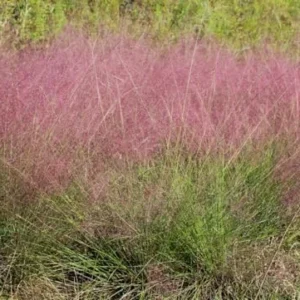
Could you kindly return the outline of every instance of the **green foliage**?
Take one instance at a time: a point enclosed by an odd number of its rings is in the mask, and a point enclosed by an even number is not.
[[[146,232],[158,229],[154,234],[161,253],[170,259],[178,262],[183,267],[196,270],[200,266],[203,271],[209,273],[224,269],[233,246],[236,241],[254,241],[265,240],[277,234],[281,226],[280,209],[280,185],[273,179],[272,174],[275,162],[273,156],[268,153],[257,161],[253,161],[241,158],[231,165],[227,165],[222,157],[213,159],[207,158],[203,160],[175,152],[159,159],[153,164],[138,168],[137,178],[128,177],[128,183],[124,181],[117,183],[123,197],[140,200],[128,210],[129,218],[135,219],[148,214],[148,221],[144,224]],[[146,200],[144,193],[153,186],[152,196]],[[161,211],[159,214],[151,212],[151,208],[159,206]],[[113,198],[118,197],[114,193]],[[146,205],[151,202],[151,206]]]
[[[20,42],[30,41],[37,42],[44,40],[47,36],[60,30],[61,30],[65,22],[65,18],[61,0],[59,0],[54,3],[48,1],[34,0],[23,0],[19,1],[11,0],[4,0],[1,5],[3,9],[1,15],[2,32],[5,32],[15,38]]]
[[[31,193],[21,177],[0,164],[0,283],[2,292],[24,291],[24,284],[42,278],[54,285],[53,291],[64,291],[57,299],[73,299],[79,296],[83,299],[113,299],[122,297],[132,299],[152,299],[158,296],[169,299],[252,299],[257,296],[262,277],[266,271],[266,264],[272,266],[276,254],[287,269],[277,278],[268,274],[260,292],[263,299],[276,299],[289,298],[296,294],[299,275],[286,289],[282,278],[298,271],[296,267],[290,270],[290,266],[299,266],[298,244],[299,232],[298,219],[287,215],[281,201],[285,184],[275,179],[274,172],[277,162],[276,148],[272,146],[259,152],[244,152],[235,158],[211,154],[200,156],[183,149],[170,148],[146,162],[128,162],[122,168],[110,161],[106,172],[110,179],[105,197],[92,203],[86,188],[78,182],[62,192],[54,194]],[[24,296],[19,299],[31,299],[31,296]],[[42,291],[47,287],[44,281]],[[38,297],[42,298],[46,295],[41,293]]]
[[[227,1],[216,1],[216,5],[209,22],[207,30],[220,37],[227,39],[235,43],[239,46],[247,41],[249,44],[253,43],[257,43],[265,39],[270,39],[276,42],[286,42],[292,38],[296,32],[299,20],[295,14],[300,8],[298,1],[274,0],[261,1],[255,0],[242,1],[238,0],[231,0]]]
[[[82,28],[90,33],[99,33],[100,24],[114,30],[124,28],[124,20],[127,20],[128,30],[134,35],[147,30],[155,37],[159,39],[176,39],[183,33],[195,33],[200,36],[212,36],[239,48],[258,44],[266,40],[281,46],[292,45],[299,30],[300,1],[294,0],[268,0],[264,1],[256,0],[206,0],[202,1],[194,0],[143,0],[139,1],[117,0],[46,0],[2,0],[0,6],[0,31],[4,37],[12,37],[15,43],[38,42],[51,38],[61,31],[66,24],[71,23],[74,27]]]
[[[120,1],[92,1],[48,0],[3,0],[0,5],[0,29],[3,34],[12,37],[15,43],[37,42],[44,41],[54,36],[61,31],[68,22],[76,26],[87,28],[92,32],[102,23],[114,26],[117,24],[118,12]]]

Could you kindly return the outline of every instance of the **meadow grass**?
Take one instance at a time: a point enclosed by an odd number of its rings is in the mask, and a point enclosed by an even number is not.
[[[299,295],[299,196],[300,70],[294,60],[279,56],[269,50],[236,56],[223,47],[193,39],[165,48],[155,48],[142,38],[137,41],[122,35],[117,35],[95,40],[69,32],[46,49],[40,50],[27,49],[17,53],[1,53],[0,60],[0,275],[1,298],[8,299],[296,299]]]
[[[290,214],[281,199],[291,185],[276,179],[275,170],[278,165],[276,150],[273,144],[254,156],[251,150],[240,155],[235,162],[228,165],[223,155],[211,156],[191,155],[189,151],[172,147],[143,163],[130,163],[123,166],[109,164],[107,170],[111,175],[106,194],[96,201],[89,198],[81,183],[73,183],[64,192],[48,194],[37,194],[26,201],[27,192],[21,182],[15,182],[11,191],[7,184],[13,181],[7,169],[1,169],[1,278],[2,293],[18,299],[102,299],[155,299],[159,297],[170,299],[278,299],[286,297],[297,297],[299,280],[298,236],[299,210],[296,205]]]

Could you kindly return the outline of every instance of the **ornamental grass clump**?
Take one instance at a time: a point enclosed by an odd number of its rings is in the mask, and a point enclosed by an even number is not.
[[[76,174],[76,159],[83,156],[91,163],[94,170],[101,165],[101,156],[145,158],[161,148],[164,143],[173,143],[179,140],[195,150],[235,151],[247,143],[264,142],[281,137],[295,140],[299,138],[299,112],[300,68],[295,64],[272,53],[250,54],[238,58],[218,46],[208,46],[199,41],[189,41],[166,50],[154,49],[143,40],[134,41],[121,36],[113,36],[97,41],[92,41],[83,37],[71,37],[57,42],[45,51],[34,51],[26,50],[16,55],[1,59],[0,84],[1,107],[0,130],[0,146],[4,160],[23,170],[37,184],[58,186]]]

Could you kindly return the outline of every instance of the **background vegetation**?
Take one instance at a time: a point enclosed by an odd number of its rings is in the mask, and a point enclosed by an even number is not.
[[[300,3],[296,0],[201,0],[79,0],[2,0],[0,6],[0,33],[3,39],[10,39],[11,43],[18,45],[30,42],[34,43],[51,39],[60,32],[68,24],[84,30],[90,34],[103,33],[103,28],[116,31],[126,28],[133,35],[138,35],[145,32],[161,40],[176,40],[183,33],[195,34],[201,37],[213,37],[228,42],[236,47],[241,48],[267,41],[283,48],[294,47],[299,37],[300,19]]]

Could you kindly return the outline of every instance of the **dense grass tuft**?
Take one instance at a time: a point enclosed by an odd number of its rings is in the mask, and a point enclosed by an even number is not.
[[[43,51],[26,50],[17,54],[3,54],[0,59],[0,296],[18,299],[297,299],[299,292],[299,197],[300,69],[294,61],[279,57],[267,51],[237,57],[223,48],[195,40],[186,41],[167,50],[150,47],[145,40],[133,41],[120,35],[95,41],[71,34]]]
[[[107,192],[96,200],[87,194],[82,185],[74,184],[62,193],[36,195],[31,202],[23,202],[23,193],[15,194],[16,205],[7,196],[1,198],[1,270],[0,277],[3,294],[13,293],[19,299],[28,299],[36,292],[35,298],[60,299],[72,299],[80,294],[83,299],[118,299],[125,297],[132,299],[152,299],[158,296],[173,299],[186,299],[219,297],[223,299],[250,298],[260,295],[265,299],[276,299],[297,294],[298,278],[298,211],[290,216],[281,200],[289,186],[277,180],[274,172],[278,163],[273,147],[268,149],[257,159],[245,152],[232,164],[226,165],[225,157],[192,156],[186,151],[171,147],[145,163],[130,163],[122,167],[109,165],[106,170],[111,176],[106,188]],[[16,183],[14,189],[21,191],[23,187]]]

